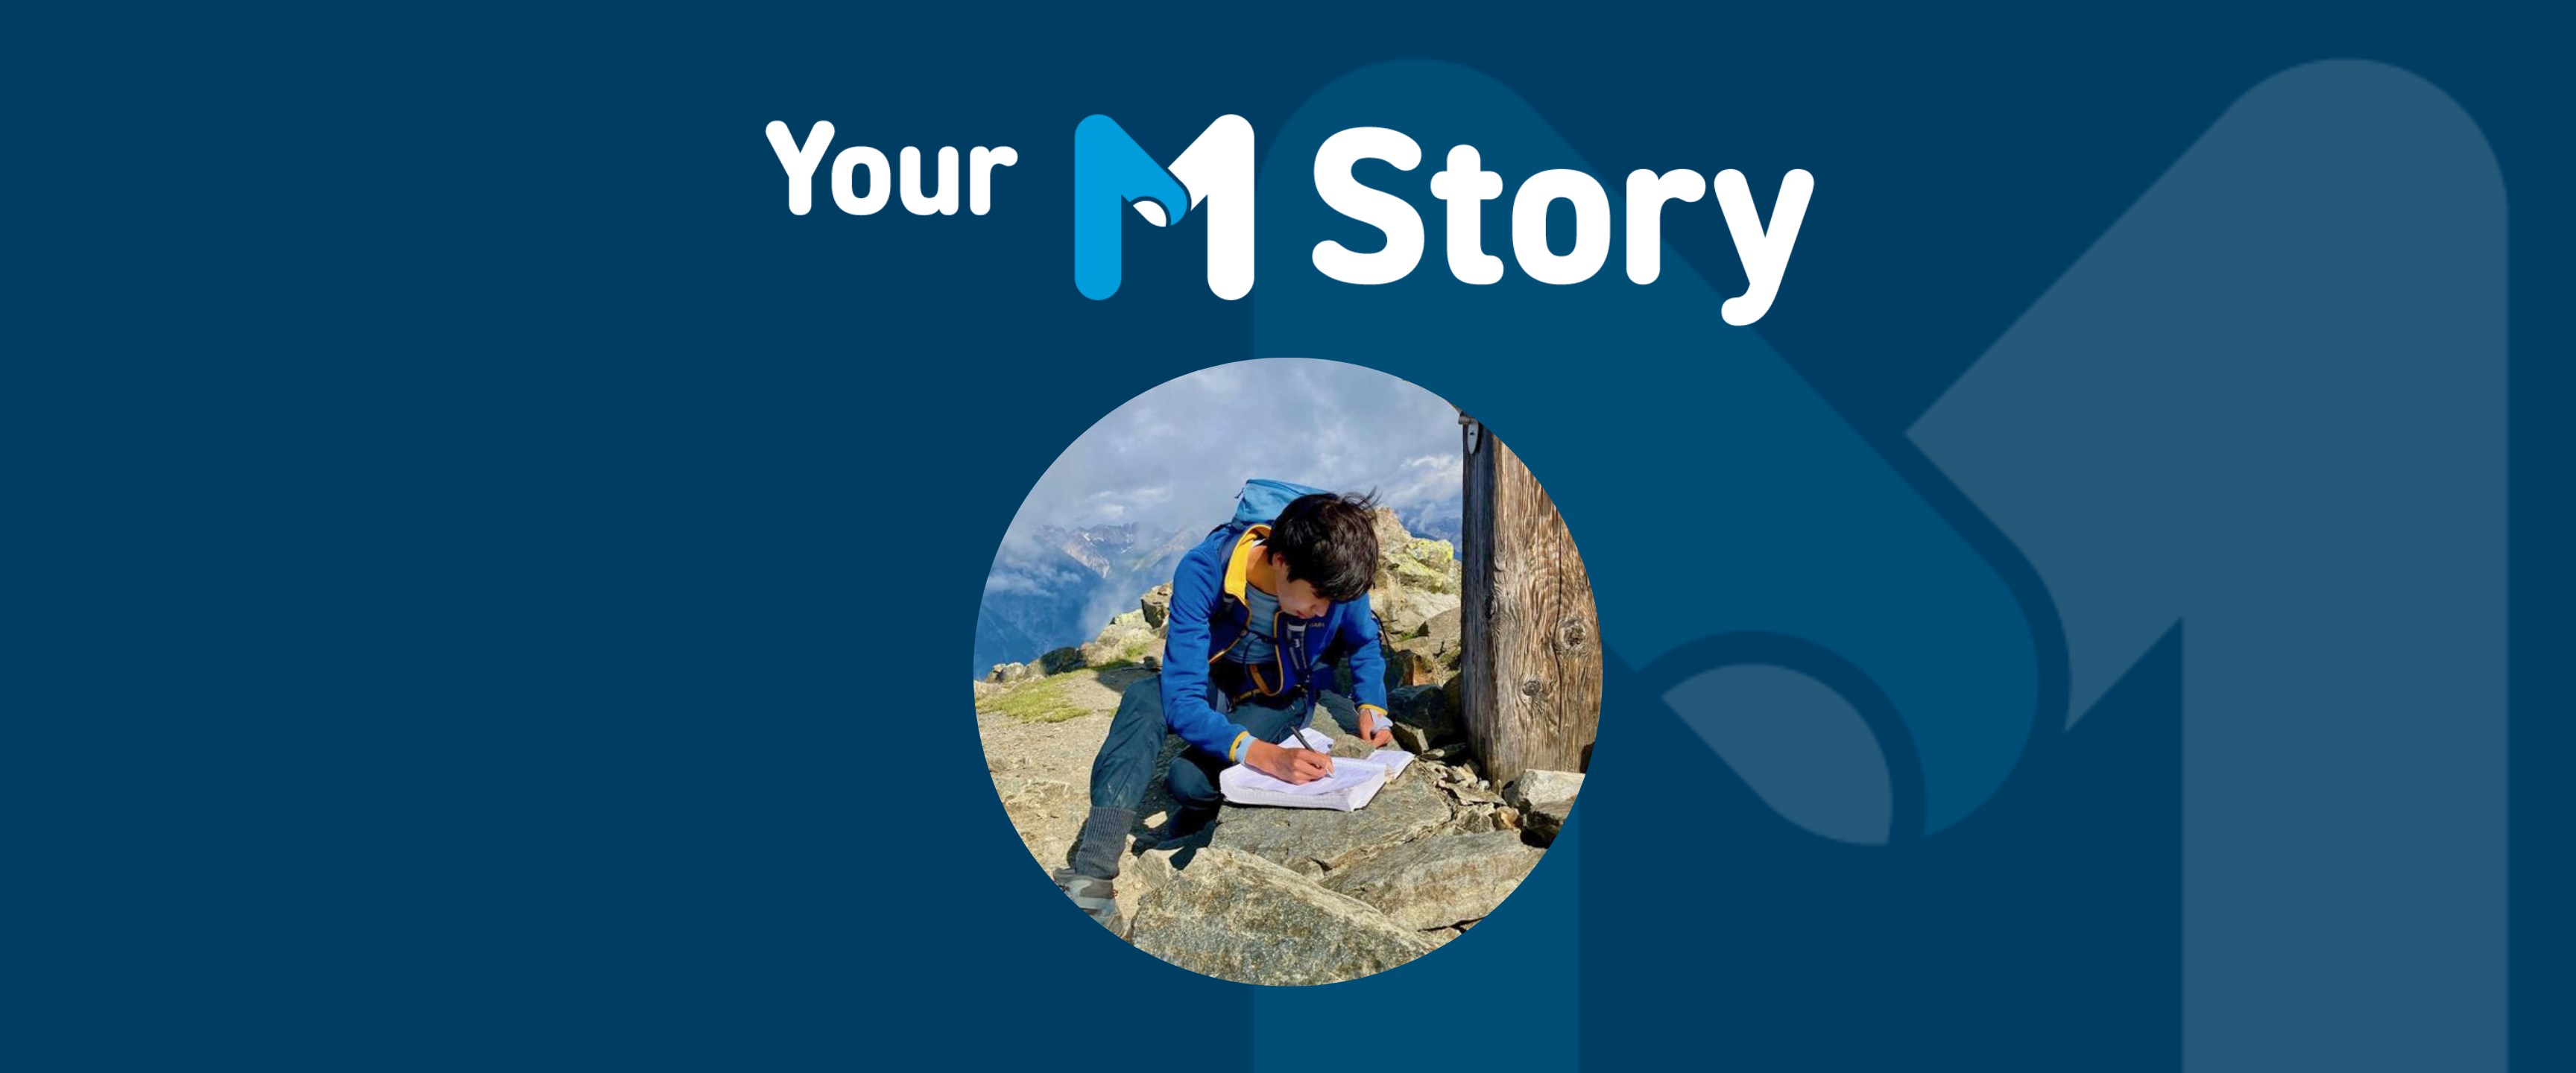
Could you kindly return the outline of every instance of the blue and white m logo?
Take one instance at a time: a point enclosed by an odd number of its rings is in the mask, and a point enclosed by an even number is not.
[[[1254,135],[1249,122],[1232,113],[1215,119],[1166,169],[1152,158],[1111,118],[1095,114],[1079,122],[1075,134],[1075,281],[1082,295],[1097,301],[1115,295],[1122,281],[1122,209],[1131,203],[1139,215],[1157,227],[1169,225],[1203,203],[1208,204],[1206,269],[1209,288],[1221,299],[1236,301],[1250,292],[1254,279]]]

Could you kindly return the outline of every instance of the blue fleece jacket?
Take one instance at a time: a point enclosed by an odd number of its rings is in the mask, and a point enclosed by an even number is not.
[[[1185,554],[1175,571],[1161,686],[1167,725],[1190,745],[1240,762],[1250,733],[1207,702],[1210,665],[1244,637],[1250,612],[1244,595],[1253,548],[1270,530],[1257,524],[1236,536],[1221,529]],[[1383,658],[1375,620],[1365,594],[1355,600],[1333,604],[1322,617],[1302,620],[1279,616],[1275,655],[1266,664],[1246,667],[1257,689],[1270,697],[1302,691],[1310,703],[1327,678],[1329,661],[1347,663],[1354,680],[1355,703],[1383,714],[1386,701]]]

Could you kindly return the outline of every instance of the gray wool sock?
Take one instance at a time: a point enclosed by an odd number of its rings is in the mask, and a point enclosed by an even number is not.
[[[1072,870],[1079,875],[1112,880],[1117,877],[1126,843],[1126,836],[1137,818],[1134,810],[1093,807],[1086,818],[1071,863]]]

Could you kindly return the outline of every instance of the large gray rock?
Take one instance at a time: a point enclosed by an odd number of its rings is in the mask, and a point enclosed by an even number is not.
[[[1434,642],[1438,650],[1445,654],[1459,649],[1462,642],[1462,607],[1452,607],[1427,619],[1421,631],[1421,638]]]
[[[1167,582],[1145,592],[1140,599],[1140,608],[1145,626],[1161,630],[1168,619],[1172,595],[1172,585]]]
[[[1407,773],[1382,788],[1367,806],[1356,811],[1225,806],[1212,836],[1211,846],[1254,854],[1302,873],[1315,874],[1346,866],[1364,857],[1449,823],[1451,807],[1430,780]]]
[[[1057,674],[1079,669],[1084,666],[1083,655],[1078,647],[1064,647],[1047,652],[1034,661],[1044,674]]]
[[[1460,606],[1460,565],[1449,543],[1416,538],[1406,531],[1392,510],[1380,507],[1372,520],[1380,552],[1370,594],[1371,606],[1381,621],[1383,636],[1390,641],[1416,635],[1432,617]]]
[[[1114,885],[1114,895],[1122,917],[1132,925],[1144,899],[1165,883],[1177,876],[1179,870],[1173,863],[1180,851],[1174,849],[1142,844],[1131,835],[1129,842],[1131,852],[1123,858],[1122,870]]]
[[[985,681],[998,684],[1007,684],[1024,680],[1032,676],[1034,672],[1029,664],[1015,663],[996,664]]]
[[[1530,770],[1522,773],[1504,792],[1504,799],[1519,812],[1526,829],[1539,845],[1549,844],[1560,829],[1575,803],[1584,778],[1582,774],[1562,771]]]
[[[1442,593],[1407,587],[1399,584],[1373,588],[1370,596],[1372,607],[1383,623],[1384,635],[1401,638],[1417,635],[1433,617],[1461,607],[1461,598],[1453,593]]]
[[[1406,530],[1391,509],[1380,507],[1373,520],[1379,555],[1373,587],[1400,587],[1408,590],[1455,595],[1460,591],[1460,566],[1453,547],[1447,542],[1415,537]]]
[[[1327,890],[1307,878],[1257,856],[1212,847],[1196,854],[1187,866],[1160,880],[1139,902],[1129,933],[1134,946],[1178,966],[1223,980],[1264,985],[1310,985],[1332,983],[1368,975],[1406,963],[1437,946],[1434,941],[1400,925],[1365,902]]]
[[[1322,881],[1325,888],[1355,897],[1382,910],[1399,925],[1415,930],[1450,927],[1460,922],[1481,919],[1507,898],[1543,855],[1543,851],[1524,844],[1519,835],[1509,831],[1424,838],[1392,848],[1348,868],[1330,872]]]
[[[1372,515],[1372,522],[1380,559],[1379,567],[1382,572],[1390,568],[1388,560],[1401,552],[1413,538],[1411,533],[1404,527],[1398,514],[1393,508],[1381,506],[1375,509]]]
[[[1141,612],[1128,612],[1119,616],[1096,637],[1078,648],[1081,665],[1087,667],[1108,667],[1141,662],[1144,656],[1159,650],[1161,646],[1153,631],[1143,624]]]

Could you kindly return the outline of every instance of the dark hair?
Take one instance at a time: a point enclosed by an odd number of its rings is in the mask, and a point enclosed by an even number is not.
[[[1338,603],[1356,600],[1370,589],[1379,555],[1373,515],[1374,492],[1367,495],[1311,494],[1290,501],[1273,523],[1265,546],[1285,560],[1288,580],[1306,580],[1323,599]]]

